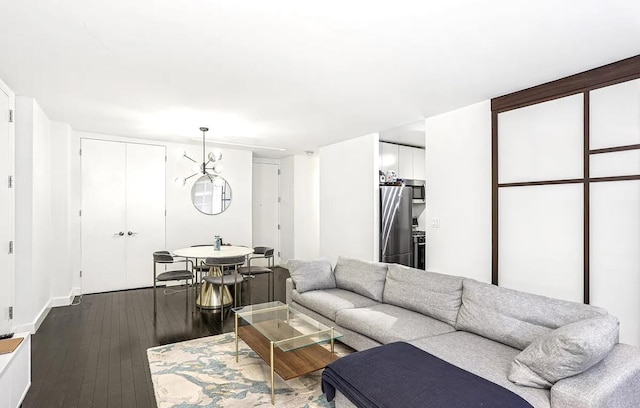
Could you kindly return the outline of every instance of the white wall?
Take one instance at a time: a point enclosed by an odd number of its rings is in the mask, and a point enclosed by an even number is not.
[[[320,192],[319,187],[319,159],[317,156],[295,155],[294,160],[295,169],[294,176],[294,202],[295,238],[294,242],[295,248],[295,257],[301,259],[315,259],[319,257],[320,247],[320,219],[319,196]]]
[[[72,269],[70,247],[70,210],[70,183],[71,179],[70,166],[70,152],[71,130],[69,124],[58,122],[51,122],[51,215],[51,226],[54,238],[52,242],[51,253],[51,260],[49,270],[51,277],[51,295],[54,300],[53,306],[69,305],[72,298]]]
[[[33,98],[18,96],[16,100],[16,245],[15,249],[16,259],[15,306],[15,325],[21,330],[35,330],[44,318],[50,306],[51,292],[51,246],[53,241],[51,223],[51,188],[50,143],[51,131],[49,119]]]
[[[289,259],[317,259],[320,255],[320,243],[319,174],[319,160],[318,156],[294,155],[281,159],[281,239],[282,249],[281,260],[284,266]]]
[[[297,203],[295,196],[294,184],[295,160],[295,156],[288,156],[280,160],[280,168],[281,172],[280,179],[280,190],[281,194],[280,213],[280,219],[281,229],[280,233],[281,255],[281,264],[284,266],[289,259],[295,258],[295,227],[294,208]]]
[[[334,263],[340,255],[374,261],[379,260],[379,196],[378,179],[379,157],[379,134],[371,134],[320,148],[319,156],[320,182],[319,186],[320,202],[320,255]]]
[[[166,146],[167,153],[166,174],[166,249],[172,250],[197,244],[212,243],[214,235],[220,235],[225,242],[230,242],[234,244],[252,246],[252,152],[244,150],[222,149],[224,169],[222,175],[230,184],[232,192],[232,203],[225,212],[213,216],[200,213],[191,203],[191,187],[197,176],[187,181],[187,185],[183,187],[176,185],[173,181],[175,177],[185,177],[191,174],[192,163],[186,159],[176,157],[176,151],[185,150],[190,157],[195,158],[201,157],[202,151],[201,145],[193,144],[183,144],[132,139],[116,136],[72,131],[70,145],[72,178],[70,188],[70,213],[73,217],[69,220],[71,261],[74,290],[78,291],[81,286],[81,280],[78,273],[81,268],[80,239],[80,219],[77,210],[81,208],[80,170],[80,157],[78,153],[81,138],[87,138],[159,145]],[[214,149],[207,145],[207,152]]]
[[[426,119],[427,239],[427,270],[469,277],[486,282],[491,282],[491,120],[490,101],[487,100],[464,108]],[[432,222],[435,217],[440,220],[440,228],[434,228]]]

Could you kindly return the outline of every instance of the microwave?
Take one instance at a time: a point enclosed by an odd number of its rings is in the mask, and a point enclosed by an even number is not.
[[[425,180],[417,180],[405,179],[405,186],[411,187],[412,191],[412,198],[413,203],[425,203],[426,201]]]

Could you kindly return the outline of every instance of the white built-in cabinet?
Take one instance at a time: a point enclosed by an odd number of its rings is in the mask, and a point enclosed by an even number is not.
[[[425,149],[385,142],[380,142],[380,170],[385,173],[389,171],[395,171],[399,178],[425,180],[425,164],[426,156]]]
[[[14,335],[15,338],[22,337],[23,339],[22,343],[11,353],[0,355],[0,408],[16,408],[20,407],[31,385],[31,336],[28,332]]]
[[[160,146],[89,139],[81,139],[82,202],[81,223],[82,257],[82,293],[92,293],[153,286],[152,252],[165,249],[165,167],[166,147]]]

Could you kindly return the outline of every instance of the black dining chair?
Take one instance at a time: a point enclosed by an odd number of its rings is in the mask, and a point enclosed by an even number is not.
[[[274,300],[274,273],[272,268],[274,267],[274,248],[261,246],[254,247],[254,252],[248,259],[247,266],[238,267],[238,272],[249,280],[250,304],[252,301],[251,280],[255,278],[258,275],[265,274],[269,274],[268,298],[269,302]],[[257,259],[267,259],[267,266],[251,265],[251,262]]]
[[[240,298],[241,303],[241,284],[244,280],[243,276],[238,273],[238,266],[244,264],[245,260],[245,256],[234,256],[232,257],[210,258],[206,258],[204,264],[213,269],[218,267],[220,274],[210,274],[203,277],[203,281],[211,284],[219,288],[220,298],[221,320],[224,320],[224,299],[223,295],[224,287],[233,286],[234,288],[233,301],[234,307],[237,307]]]
[[[192,272],[193,268],[193,262],[190,260],[177,260],[167,251],[157,251],[153,253],[153,263],[154,261],[153,271],[154,279],[153,283],[154,317],[157,313],[157,282],[181,281],[184,280],[187,287],[185,290],[186,306],[188,310],[189,288],[189,280],[193,286],[194,276]],[[186,269],[170,270],[157,274],[157,265],[159,264],[163,265],[181,263],[185,262]],[[187,267],[190,262],[191,264],[191,268]]]

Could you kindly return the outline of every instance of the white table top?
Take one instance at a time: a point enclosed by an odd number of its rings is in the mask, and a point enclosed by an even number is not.
[[[215,250],[213,246],[202,246],[183,248],[172,251],[174,255],[179,257],[194,258],[200,259],[201,258],[216,258],[240,256],[245,256],[254,252],[253,248],[238,246],[223,246],[219,250]]]

